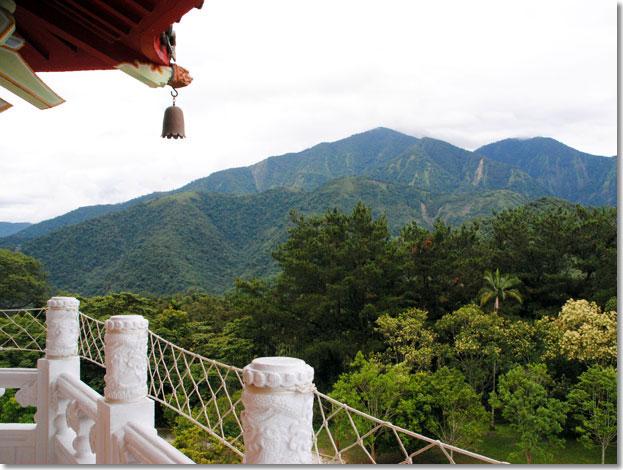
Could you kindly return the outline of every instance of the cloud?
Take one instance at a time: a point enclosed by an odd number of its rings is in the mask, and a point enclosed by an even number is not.
[[[177,103],[185,112],[187,141],[167,141],[160,138],[163,110],[172,103],[168,89],[151,89],[117,71],[42,74],[45,81],[68,102],[45,112],[13,99],[14,108],[2,114],[3,138],[0,148],[0,220],[34,222],[61,214],[82,205],[119,202],[155,191],[169,190],[222,169],[249,165],[270,156],[299,151],[323,141],[332,141],[382,125],[419,137],[430,136],[470,149],[507,137],[541,135],[550,136],[580,150],[608,156],[616,152],[616,2],[571,0],[525,1],[444,0],[423,3],[409,0],[300,0],[211,0],[200,10],[190,11],[176,27],[179,64],[189,69],[195,81],[180,92]]]

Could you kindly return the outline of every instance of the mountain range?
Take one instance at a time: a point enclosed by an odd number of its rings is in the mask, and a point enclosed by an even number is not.
[[[5,237],[21,231],[33,224],[29,223],[20,223],[0,222],[0,237]]]
[[[467,220],[490,216],[493,211],[516,207],[538,198],[559,198],[586,205],[616,205],[616,158],[584,154],[550,138],[508,139],[487,145],[471,152],[439,140],[413,137],[385,128],[378,128],[332,143],[323,143],[301,152],[272,157],[251,166],[220,171],[169,192],[149,194],[120,204],[83,207],[53,219],[29,226],[18,232],[0,239],[0,246],[17,249],[42,261],[54,287],[84,295],[92,295],[123,290],[169,294],[192,288],[218,294],[231,287],[234,277],[270,277],[278,271],[269,252],[287,238],[288,214],[293,209],[305,213],[322,213],[333,206],[347,212],[360,200],[371,207],[375,216],[385,213],[394,236],[405,224],[415,221],[421,226],[430,227],[436,218],[457,225]]]

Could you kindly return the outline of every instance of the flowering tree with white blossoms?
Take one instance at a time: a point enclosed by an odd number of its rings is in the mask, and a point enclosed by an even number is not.
[[[617,351],[617,311],[602,312],[600,308],[596,303],[585,300],[578,300],[570,299],[565,303],[557,317],[553,319],[547,317],[541,320],[542,324],[549,333],[548,349],[547,353],[550,357],[561,356],[571,360],[576,359],[585,363],[607,365],[616,363]]]

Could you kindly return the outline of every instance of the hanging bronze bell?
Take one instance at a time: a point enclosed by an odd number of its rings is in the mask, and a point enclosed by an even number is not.
[[[166,108],[163,121],[162,137],[178,139],[179,138],[185,138],[184,117],[181,109],[174,104],[167,108]]]

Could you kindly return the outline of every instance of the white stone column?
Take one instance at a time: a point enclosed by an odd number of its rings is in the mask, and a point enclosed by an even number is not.
[[[106,367],[104,395],[108,402],[126,402],[146,397],[147,391],[147,334],[148,320],[139,315],[117,315],[106,320],[105,325],[106,329],[104,350]]]
[[[36,464],[56,464],[56,458],[54,447],[55,436],[63,440],[71,440],[73,434],[67,426],[65,414],[69,400],[59,397],[54,385],[55,381],[61,374],[65,373],[80,378],[80,364],[78,355],[78,341],[80,328],[78,310],[80,301],[71,297],[54,297],[47,302],[46,323],[47,332],[46,341],[46,357],[38,360],[37,401],[37,409],[35,420],[37,424],[36,437]]]
[[[104,342],[105,363],[106,367],[104,395],[105,400],[98,401],[98,418],[96,440],[96,464],[120,464],[119,450],[116,443],[123,442],[122,429],[127,422],[132,421],[148,427],[154,427],[154,402],[147,398],[147,372],[148,368],[147,345],[147,333],[148,321],[140,315],[117,315],[109,318],[105,323],[106,331]]]
[[[254,360],[243,369],[244,386],[242,394],[242,401],[245,409],[241,414],[245,452],[243,463],[250,464],[312,464],[313,429],[312,424],[314,389],[313,383],[314,369],[301,360],[287,357],[263,357]]]
[[[69,357],[78,355],[78,343],[80,326],[78,313],[79,303],[77,299],[70,297],[55,297],[47,301],[46,324],[47,331],[46,342],[46,358],[55,359]]]

